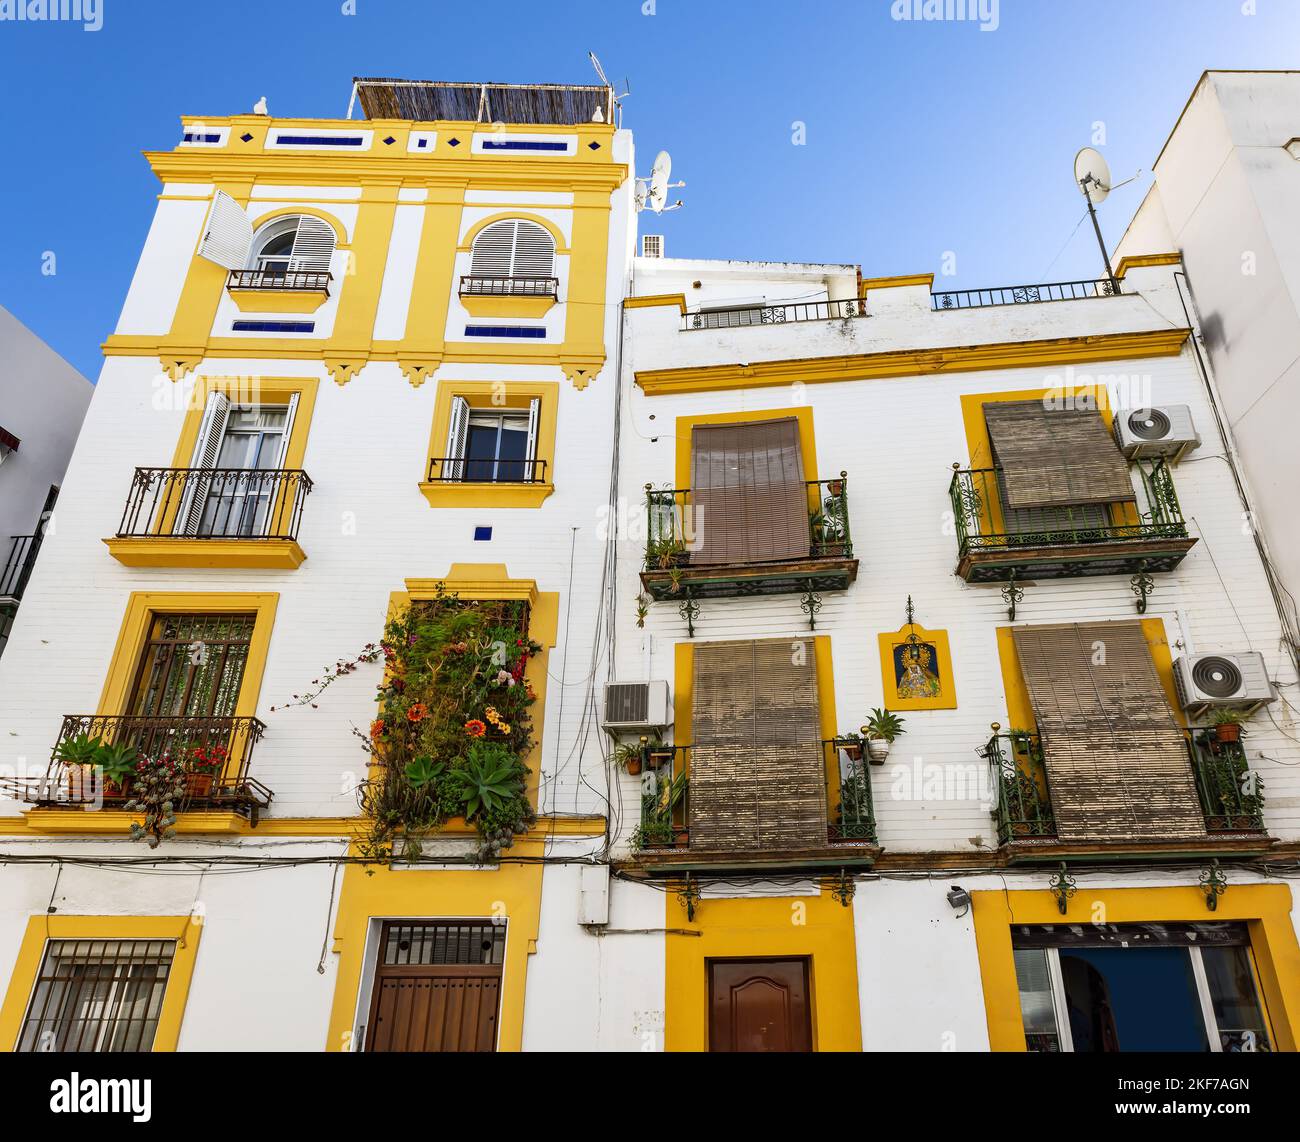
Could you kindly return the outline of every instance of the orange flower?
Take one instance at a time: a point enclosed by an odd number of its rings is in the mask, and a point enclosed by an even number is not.
[[[418,702],[411,705],[408,710],[407,715],[408,720],[412,723],[417,723],[421,721],[426,717],[428,712],[425,704]]]
[[[477,738],[485,735],[487,727],[484,722],[478,719],[470,719],[464,725],[465,732],[471,737]]]
[[[381,737],[384,734],[385,726],[383,719],[376,719],[371,723],[370,730],[370,737],[375,738]]]

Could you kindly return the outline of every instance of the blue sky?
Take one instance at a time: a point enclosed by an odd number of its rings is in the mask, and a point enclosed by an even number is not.
[[[623,123],[635,131],[643,169],[661,147],[671,151],[687,208],[645,224],[666,234],[669,256],[854,262],[869,276],[940,270],[945,251],[956,254],[954,286],[975,287],[1098,276],[1098,254],[1083,212],[1071,179],[1072,156],[1102,122],[1115,182],[1149,168],[1199,75],[1206,68],[1282,68],[1299,64],[1300,4],[1293,0],[1000,0],[994,32],[970,22],[895,21],[892,0],[467,0],[218,0],[102,0],[103,28],[93,33],[71,24],[0,21],[0,58],[8,92],[0,107],[5,176],[0,179],[0,302],[93,380],[100,367],[99,343],[112,330],[152,215],[158,185],[139,152],[175,146],[181,114],[218,116],[247,110],[264,94],[274,116],[343,116],[353,75],[520,82],[592,82],[586,51],[595,50],[615,83],[631,82]],[[1116,242],[1150,180],[1146,173],[1102,206],[1108,242]],[[47,250],[57,257],[55,275],[41,273]],[[805,144],[792,142],[802,122]]]

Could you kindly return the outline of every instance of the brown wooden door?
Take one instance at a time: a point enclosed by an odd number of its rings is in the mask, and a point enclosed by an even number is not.
[[[715,1052],[810,1052],[812,1048],[807,959],[786,960],[708,960],[710,999],[710,1027],[709,1050]]]
[[[494,932],[490,924],[413,924],[405,921],[385,924],[366,1038],[366,1050],[380,1052],[491,1052],[495,1051],[504,946],[504,929]]]

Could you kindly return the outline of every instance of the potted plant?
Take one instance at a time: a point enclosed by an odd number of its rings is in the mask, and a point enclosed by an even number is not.
[[[123,807],[129,812],[143,814],[143,822],[131,821],[131,840],[145,840],[150,848],[157,848],[161,841],[175,836],[176,807],[186,792],[184,768],[172,760],[167,753],[158,758],[141,757],[136,767],[131,796]]]
[[[866,746],[870,762],[880,766],[887,759],[891,745],[896,738],[905,732],[903,728],[903,719],[885,709],[875,708],[871,713],[866,725],[861,728],[866,738]]]
[[[613,755],[613,761],[629,775],[636,776],[642,772],[643,753],[641,744],[623,743],[616,748]]]
[[[217,776],[225,767],[227,759],[227,752],[223,746],[196,746],[190,750],[185,768],[184,783],[186,799],[201,799],[210,796]]]
[[[854,733],[837,736],[834,743],[838,749],[843,751],[848,760],[855,762],[862,760],[864,739],[860,734]]]
[[[125,743],[115,743],[101,746],[95,763],[102,769],[104,798],[119,800],[128,796],[139,758],[139,753],[135,746]]]
[[[55,758],[68,768],[68,783],[69,799],[74,802],[88,801],[90,794],[86,781],[87,771],[97,764],[103,744],[102,738],[84,732],[60,742],[55,752]]]
[[[1210,716],[1210,721],[1213,728],[1215,739],[1219,744],[1237,743],[1242,735],[1242,729],[1239,711],[1223,707],[1212,710]]]

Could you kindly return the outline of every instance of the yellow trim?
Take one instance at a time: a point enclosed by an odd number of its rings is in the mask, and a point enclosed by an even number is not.
[[[203,927],[193,922],[190,916],[120,916],[36,915],[29,918],[0,1014],[0,1051],[13,1052],[18,1045],[24,1018],[36,981],[48,939],[169,939],[175,941],[174,955],[165,988],[152,1048],[155,1053],[176,1051]]]
[[[1012,626],[998,626],[996,630],[997,645],[1004,689],[1008,720],[1003,729],[1032,730],[1036,723],[1028,688],[1015,645]],[[1181,711],[1177,695],[1172,662],[1172,650],[1162,618],[1142,618],[1140,622],[1155,668],[1171,710],[1180,725],[1185,724],[1185,718]]]
[[[1105,889],[1081,888],[1069,904],[1069,918],[1073,923],[1102,913],[1110,924],[1165,922],[1246,921],[1264,1002],[1279,1051],[1295,1052],[1300,1024],[1300,949],[1290,917],[1292,895],[1288,885],[1264,885],[1236,885],[1218,900],[1216,913],[1206,913],[1204,892],[1196,887]],[[1012,947],[1012,925],[1062,923],[1055,896],[1047,890],[993,891],[972,892],[972,909],[991,1049],[997,1051],[1024,1052],[1026,1047]]]
[[[334,950],[341,955],[326,1050],[350,1049],[371,919],[379,917],[507,917],[509,921],[498,1023],[498,1050],[521,1050],[528,955],[535,950],[540,921],[542,866],[538,864],[503,864],[491,872],[350,866],[345,869],[334,935]],[[419,599],[435,597],[440,587],[466,600],[522,599],[530,604],[529,636],[545,648],[554,647],[558,633],[559,593],[539,591],[533,579],[511,579],[505,564],[453,564],[443,579],[406,579],[406,591],[393,594],[390,607],[395,611]],[[546,693],[548,649],[530,659],[525,675],[537,694],[534,719],[536,744],[526,762],[531,770],[529,796],[536,804]],[[540,824],[515,850],[522,856],[541,856],[547,830]],[[440,830],[440,835],[456,835],[462,829]],[[359,1016],[368,1023],[368,1011]]]
[[[1123,279],[1130,268],[1172,266],[1182,266],[1182,255],[1174,252],[1164,254],[1134,255],[1123,257],[1117,266],[1115,274],[1117,279]]]
[[[556,256],[567,255],[571,253],[562,232],[553,221],[538,214],[518,209],[507,209],[475,222],[465,233],[458,244],[458,252],[468,253],[472,251],[473,242],[481,231],[496,222],[517,220],[532,222],[546,229],[553,238]],[[567,212],[572,209],[569,203],[555,205],[554,209]],[[465,203],[466,207],[471,209],[481,205],[495,205],[489,204]]]
[[[910,626],[906,624],[896,632],[878,633],[878,645],[881,665],[884,707],[892,711],[957,709],[955,680],[947,630],[930,630],[919,625]],[[925,698],[905,698],[898,696],[894,657],[894,648],[907,644],[908,636],[913,633],[923,642],[933,646],[937,657],[936,672],[940,680],[940,691],[937,696]]]
[[[1178,356],[1190,331],[1184,328],[965,346],[758,362],[747,365],[732,364],[640,371],[635,374],[636,382],[649,396],[790,385],[796,382],[807,384],[994,370],[1055,367],[1088,362]]]
[[[365,825],[363,817],[261,817],[257,825],[240,815],[222,811],[195,811],[178,814],[176,829],[179,834],[229,834],[288,837],[354,837],[360,835]],[[0,818],[0,836],[17,836],[55,834],[110,835],[125,832],[133,815],[117,810],[101,810],[93,813],[56,809],[32,809],[21,816]],[[580,816],[570,817],[542,816],[524,839],[563,836],[600,836],[606,831],[606,819],[599,816]],[[458,819],[448,822],[439,829],[439,836],[477,836],[475,827]]]
[[[199,539],[160,536],[156,538],[107,538],[103,540],[113,557],[125,566],[140,567],[243,568],[293,570],[300,566],[307,557],[297,540],[283,539]]]
[[[192,461],[208,396],[213,392],[221,392],[228,396],[233,404],[257,404],[262,405],[286,403],[295,392],[299,398],[290,439],[286,450],[285,467],[289,469],[302,468],[319,384],[317,377],[202,377],[195,382],[172,461],[172,467],[188,467]]]
[[[325,303],[329,295],[326,290],[293,290],[228,288],[227,292],[238,309],[245,313],[313,313]]]
[[[442,380],[438,382],[428,454],[421,477],[420,490],[432,507],[469,507],[536,508],[554,491],[556,456],[555,442],[558,422],[559,383],[543,381],[476,381]],[[432,457],[445,455],[453,400],[456,395],[466,399],[473,409],[527,409],[534,398],[540,399],[535,458],[546,462],[546,482],[539,484],[455,483],[426,480]]]
[[[472,294],[459,294],[460,305],[472,316],[479,318],[493,317],[538,319],[544,316],[557,303],[554,297],[504,296]]]
[[[925,286],[929,288],[933,286],[934,273],[921,273],[923,274],[903,275],[871,278],[862,280],[859,289],[859,296],[865,298],[871,290],[890,288]]]
[[[625,298],[623,305],[627,309],[633,309],[666,306],[677,306],[682,314],[687,313],[687,306],[685,294],[666,294],[664,295],[644,295]]]
[[[131,688],[152,621],[157,615],[175,613],[255,613],[255,620],[234,717],[256,717],[258,703],[279,593],[133,592],[130,596],[96,712],[104,716],[125,714]]]

